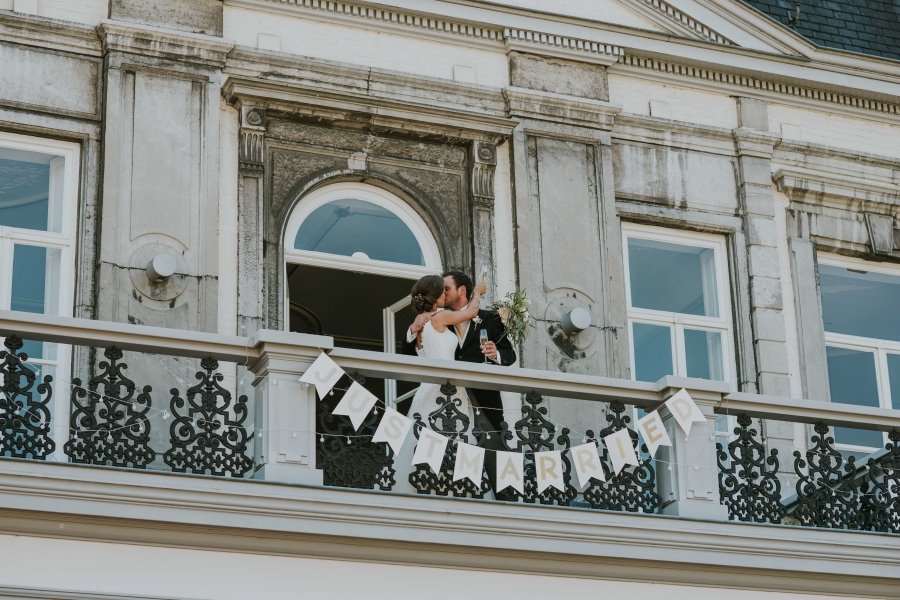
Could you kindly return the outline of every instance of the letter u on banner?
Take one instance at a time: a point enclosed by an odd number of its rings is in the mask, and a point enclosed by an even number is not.
[[[395,454],[399,453],[411,426],[413,425],[413,421],[390,407],[386,407],[382,418],[377,429],[372,438],[372,442],[386,442],[393,450]]]
[[[349,417],[353,425],[355,430],[358,430],[378,399],[372,394],[358,383],[354,381],[334,410],[332,414],[339,415],[345,415]]]
[[[705,422],[706,419],[689,394],[685,389],[682,389],[667,400],[666,399],[665,405],[679,424],[683,429],[686,435],[689,435],[692,422]]]
[[[322,399],[328,394],[340,378],[344,375],[344,371],[328,356],[323,351],[306,372],[301,376],[300,381],[308,384],[315,385],[319,398]]]
[[[548,451],[544,452],[538,452],[534,454],[537,483],[537,490],[539,494],[549,487],[553,487],[561,491],[565,491],[563,476],[563,468],[562,459],[560,451]]]

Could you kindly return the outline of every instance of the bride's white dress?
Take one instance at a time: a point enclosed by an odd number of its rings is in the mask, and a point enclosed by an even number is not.
[[[429,321],[422,329],[422,348],[419,355],[430,358],[454,361],[459,338],[452,328],[448,327],[444,332],[437,332]],[[418,389],[412,400],[407,416],[415,421],[415,414],[420,414],[423,423],[430,428],[428,416],[442,406],[436,401],[442,396],[439,384],[422,383]],[[417,440],[411,429],[409,434],[400,452],[394,457],[394,466],[396,477],[395,491],[414,493],[415,489],[409,482],[409,475],[417,469],[411,465]],[[457,410],[469,416],[469,424],[465,432],[468,443],[474,443],[472,432],[475,421],[475,415],[468,394],[464,388],[458,388],[454,398],[458,399]]]

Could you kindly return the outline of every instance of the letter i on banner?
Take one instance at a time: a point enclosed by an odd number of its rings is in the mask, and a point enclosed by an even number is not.
[[[524,496],[524,457],[523,453],[513,452],[496,451],[496,492],[500,492],[508,487],[512,487]]]
[[[399,453],[402,447],[409,430],[413,424],[413,421],[390,407],[386,407],[381,421],[372,438],[372,442],[384,442],[388,443],[395,453]]]
[[[681,389],[664,403],[684,431],[685,435],[689,435],[692,422],[705,422],[706,419],[689,394],[685,389]]]
[[[439,473],[448,442],[448,438],[427,428],[421,428],[419,436],[419,440],[414,453],[412,464],[417,465],[423,463],[428,464],[435,473]]]
[[[560,451],[547,451],[545,452],[536,452],[534,456],[537,479],[537,490],[539,494],[549,487],[553,487],[561,491],[565,491],[563,476],[563,465]]]
[[[378,398],[372,394],[358,383],[354,381],[334,410],[332,414],[339,415],[344,415],[349,417],[353,425],[355,430],[358,430],[367,416],[378,400]]]
[[[596,443],[592,441],[570,449],[570,452],[581,489],[584,489],[592,478],[602,482],[606,480],[601,461],[598,452]]]
[[[611,460],[613,464],[615,474],[618,474],[627,464],[638,465],[639,462],[634,450],[628,429],[624,428],[602,439],[606,446]]]
[[[657,411],[653,411],[637,421],[636,425],[647,447],[651,458],[655,456],[655,453],[660,445],[672,446],[671,441],[665,429],[663,421]]]
[[[468,478],[473,483],[477,486],[481,485],[485,452],[483,448],[478,447],[461,442],[457,443],[456,462],[455,460],[453,481],[457,481],[464,478]]]
[[[322,399],[328,394],[340,378],[344,375],[344,371],[331,359],[323,352],[313,363],[307,371],[300,377],[300,382],[315,385],[319,398]]]

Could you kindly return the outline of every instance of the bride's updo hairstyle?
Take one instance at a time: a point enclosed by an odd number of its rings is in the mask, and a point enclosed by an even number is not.
[[[412,298],[411,304],[416,313],[428,312],[432,310],[435,304],[444,292],[444,285],[443,278],[437,275],[426,275],[419,279],[413,286],[410,293]]]

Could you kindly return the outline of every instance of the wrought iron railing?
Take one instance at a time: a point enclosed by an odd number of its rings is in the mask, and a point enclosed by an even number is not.
[[[402,476],[416,493],[644,513],[689,514],[691,506],[709,510],[707,518],[893,533],[900,533],[900,411],[729,392],[722,384],[671,378],[653,384],[567,374],[454,363],[334,348],[328,338],[265,331],[250,339],[70,319],[48,318],[0,310],[0,335],[6,335],[0,355],[0,457],[37,460],[60,459],[73,463],[292,482],[273,467],[276,463],[297,473],[317,473],[324,486],[392,491]],[[510,488],[495,494],[489,457],[481,484],[453,478],[455,444],[450,444],[438,473],[426,465],[398,465],[389,445],[371,440],[380,419],[378,407],[358,429],[333,410],[354,379],[363,384],[368,377],[442,384],[437,410],[410,418],[452,439],[488,449],[525,454],[524,493]],[[626,428],[640,461],[615,474],[604,445],[600,455],[606,481],[592,480],[586,488],[576,486],[567,449],[574,445],[573,432],[548,418],[547,397],[606,402],[605,423],[582,424],[577,443],[597,440]],[[737,416],[731,440],[716,444],[714,435],[673,435],[674,448],[663,458],[651,459],[633,427],[628,405],[654,410],[679,387],[687,387],[712,424],[716,414]],[[30,365],[20,338],[104,347],[89,379],[62,386]],[[173,387],[164,399],[128,378],[125,350],[200,358],[195,386]],[[510,390],[522,394],[521,419],[494,428],[485,421],[472,423],[456,398],[458,386]],[[836,426],[888,431],[886,449],[859,461],[838,452],[830,431]],[[814,427],[806,446],[782,457],[762,437],[759,419],[801,422]],[[347,373],[325,398],[317,399],[313,391],[296,380],[323,348]],[[547,450],[562,450],[564,489],[549,488],[538,494],[533,454]],[[255,393],[238,396],[224,386],[219,360],[245,365]],[[310,439],[293,460],[275,452],[262,437],[263,435]],[[703,469],[713,470],[714,497],[697,498],[697,489],[685,490],[685,477]],[[272,408],[286,400],[292,408],[309,406],[309,424]],[[53,414],[51,406],[61,392],[70,396],[68,415]],[[710,449],[708,464],[699,458],[698,450]],[[286,397],[271,393],[277,384]]]

